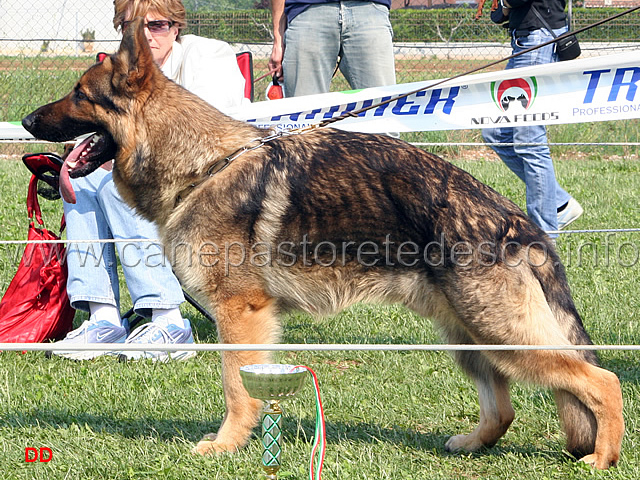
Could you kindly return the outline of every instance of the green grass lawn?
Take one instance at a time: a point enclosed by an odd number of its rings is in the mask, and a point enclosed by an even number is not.
[[[512,389],[516,420],[498,446],[476,454],[449,454],[443,450],[448,435],[470,431],[478,421],[477,392],[444,352],[391,353],[339,352],[321,353],[278,353],[279,362],[310,365],[318,374],[324,401],[328,436],[324,479],[521,479],[525,480],[603,478],[640,479],[640,370],[636,351],[605,351],[600,354],[603,365],[618,374],[622,382],[627,427],[620,466],[607,472],[594,472],[570,459],[563,449],[564,442],[551,394],[538,388],[517,384]],[[257,436],[238,454],[204,458],[189,453],[203,434],[217,430],[224,412],[218,353],[202,353],[189,362],[157,365],[142,362],[122,364],[109,357],[81,363],[47,358],[41,353],[2,352],[0,362],[0,477],[8,479],[261,479],[261,444]],[[566,264],[574,297],[588,331],[596,344],[640,344],[638,320],[640,233],[618,233],[561,235],[557,245]],[[585,208],[585,215],[571,228],[639,227],[637,189],[640,184],[640,161],[623,160],[564,160],[555,162],[560,180]],[[317,321],[300,314],[285,317],[284,343],[438,343],[438,339],[429,322],[395,306],[383,307],[357,306],[337,316]],[[315,406],[310,382],[297,397],[283,403],[285,411],[282,479],[305,479],[313,435]],[[19,161],[0,160],[0,240],[25,239],[27,228],[25,201],[28,173]],[[493,160],[455,161],[461,166],[522,206],[525,188],[503,164]],[[15,271],[22,247],[0,246],[0,288],[4,291]],[[198,343],[216,343],[215,328],[189,306],[183,312],[194,323]],[[54,455],[49,463],[24,463],[25,447],[49,447]],[[60,218],[60,203],[41,200],[49,228],[56,228]]]

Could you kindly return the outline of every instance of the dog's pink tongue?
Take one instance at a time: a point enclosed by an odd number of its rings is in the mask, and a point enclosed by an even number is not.
[[[59,178],[60,192],[63,198],[67,203],[74,204],[76,203],[76,197],[70,180],[69,171],[68,165],[66,161],[62,165]]]
[[[59,178],[60,192],[62,196],[67,203],[76,204],[76,197],[70,180],[69,169],[69,164],[75,165],[78,159],[87,146],[92,141],[93,135],[91,135],[85,139],[69,153],[61,169]]]

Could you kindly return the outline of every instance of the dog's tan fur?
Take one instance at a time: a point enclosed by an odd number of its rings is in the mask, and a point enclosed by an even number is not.
[[[115,145],[114,178],[122,195],[142,215],[156,223],[180,281],[215,313],[220,342],[253,344],[277,342],[280,336],[279,312],[294,308],[316,315],[327,315],[360,301],[398,302],[435,321],[447,342],[465,344],[591,344],[570,295],[563,267],[550,241],[514,204],[442,159],[392,138],[322,129],[299,135],[283,136],[237,158],[225,170],[208,177],[210,165],[268,133],[227,117],[163,76],[153,62],[140,24],[127,30],[118,53],[91,67],[67,97],[41,108],[24,119],[24,126],[39,138],[60,142],[89,131],[103,132]],[[596,355],[587,351],[459,351],[453,356],[478,386],[481,422],[471,434],[450,437],[446,449],[472,451],[495,444],[515,418],[508,393],[510,380],[532,382],[554,390],[570,450],[597,469],[617,463],[624,430],[620,384],[615,375],[597,366]],[[248,397],[237,371],[241,365],[270,362],[269,352],[225,352],[222,356],[226,415],[217,436],[208,436],[195,447],[198,453],[233,451],[246,444],[259,415],[261,403]],[[425,247],[426,255],[414,264],[398,262],[409,244]],[[477,246],[487,241],[487,252],[477,248],[466,254],[459,245]],[[308,241],[313,257],[305,255],[303,242]],[[290,245],[290,252],[276,250],[278,245]],[[342,246],[336,259],[331,245]]]

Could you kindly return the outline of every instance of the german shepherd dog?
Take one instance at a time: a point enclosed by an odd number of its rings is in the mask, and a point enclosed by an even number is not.
[[[41,107],[23,119],[23,126],[37,138],[60,143],[90,132],[98,132],[75,148],[81,152],[68,157],[69,176],[84,176],[114,158],[113,178],[124,199],[144,217],[157,223],[166,252],[183,286],[215,313],[220,342],[242,344],[266,344],[279,341],[281,328],[277,315],[294,308],[315,315],[329,315],[359,301],[401,303],[423,316],[433,319],[448,344],[567,345],[567,350],[457,351],[453,357],[478,386],[480,423],[471,433],[452,436],[445,445],[448,451],[473,451],[493,445],[505,434],[514,417],[509,392],[510,380],[531,382],[553,390],[570,452],[596,468],[605,469],[618,462],[624,429],[621,387],[616,375],[599,367],[593,351],[570,349],[571,345],[591,345],[571,296],[565,273],[551,241],[517,206],[465,172],[434,155],[387,136],[344,132],[328,128],[270,138],[270,132],[228,117],[165,77],[154,63],[139,20],[124,35],[118,52],[89,68],[66,97]],[[233,451],[246,444],[259,416],[261,402],[249,397],[238,376],[241,365],[270,363],[269,352],[231,351],[221,355],[226,413],[217,435],[209,434],[194,447],[198,453]]]

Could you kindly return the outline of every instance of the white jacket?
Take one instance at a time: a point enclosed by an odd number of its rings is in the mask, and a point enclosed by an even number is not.
[[[235,54],[230,45],[223,41],[192,35],[185,35],[173,44],[172,51],[161,69],[165,75],[191,92],[199,96],[216,108],[226,114],[231,115],[243,105],[250,102],[244,96],[245,80],[238,66]]]

